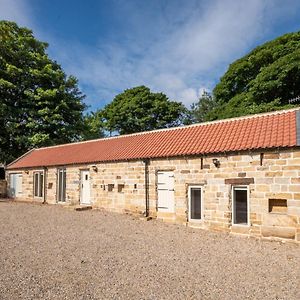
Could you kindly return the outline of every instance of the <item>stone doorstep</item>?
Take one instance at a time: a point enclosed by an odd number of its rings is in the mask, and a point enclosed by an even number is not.
[[[144,221],[148,221],[152,220],[152,217],[150,216],[147,217],[143,216],[139,218],[139,220]]]
[[[92,208],[92,206],[90,205],[64,205],[63,208],[72,209],[70,210],[80,211],[91,210]]]
[[[92,206],[90,205],[78,205],[74,207],[74,210],[77,211],[83,211],[92,209]]]

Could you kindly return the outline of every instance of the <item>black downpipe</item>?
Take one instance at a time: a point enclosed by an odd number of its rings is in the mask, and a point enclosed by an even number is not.
[[[145,217],[148,217],[149,215],[149,166],[150,160],[148,159],[143,160],[143,161],[145,165]]]
[[[44,198],[43,200],[43,204],[44,204],[48,203],[46,202],[47,190],[47,174],[48,176],[47,172],[48,174],[47,169],[48,171],[47,167],[44,167],[44,177],[43,190],[44,188],[43,193]]]

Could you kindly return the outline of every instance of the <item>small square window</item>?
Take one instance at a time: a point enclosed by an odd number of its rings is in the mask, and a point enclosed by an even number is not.
[[[124,186],[124,184],[118,184],[118,191],[119,193],[123,192]]]
[[[108,190],[109,192],[113,191],[114,187],[114,184],[108,184]]]
[[[287,200],[285,199],[269,199],[269,213],[287,213]]]

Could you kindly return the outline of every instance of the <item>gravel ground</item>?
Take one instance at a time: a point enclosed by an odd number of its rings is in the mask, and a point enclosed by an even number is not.
[[[0,299],[300,299],[300,245],[250,239],[175,225],[169,225],[156,220],[145,222],[128,215],[115,214],[97,210],[77,212],[59,206],[55,206],[0,202]]]

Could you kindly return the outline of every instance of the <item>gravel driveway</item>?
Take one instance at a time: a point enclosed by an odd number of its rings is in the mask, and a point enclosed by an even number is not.
[[[115,214],[97,210],[76,212],[59,206],[40,205],[0,202],[0,299],[300,299],[300,249],[299,245],[250,239],[167,224],[154,220],[147,222],[125,215]]]

